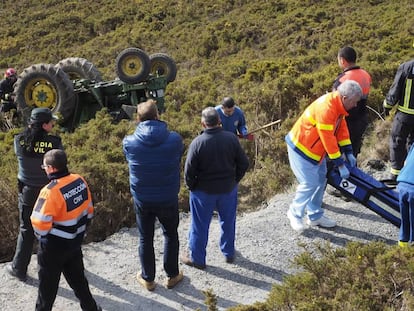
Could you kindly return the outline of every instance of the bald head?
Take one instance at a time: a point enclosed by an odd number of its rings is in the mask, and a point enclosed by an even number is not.
[[[145,102],[141,103],[137,106],[137,120],[141,122],[149,120],[156,120],[159,118],[158,113],[158,109],[156,104],[156,100],[150,99]]]

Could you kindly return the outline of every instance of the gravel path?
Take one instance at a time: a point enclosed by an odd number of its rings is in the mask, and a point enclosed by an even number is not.
[[[333,229],[308,228],[300,236],[290,228],[286,214],[288,206],[293,196],[293,193],[276,195],[269,203],[267,207],[238,217],[236,244],[237,251],[235,262],[231,264],[226,263],[218,248],[219,230],[217,219],[213,219],[207,253],[207,267],[204,271],[182,265],[185,279],[171,291],[162,286],[165,276],[162,266],[163,237],[160,230],[156,230],[155,245],[157,256],[157,287],[154,292],[148,292],[137,283],[135,276],[140,267],[137,252],[137,228],[124,229],[101,242],[84,245],[84,261],[92,293],[104,310],[112,311],[153,310],[161,311],[178,310],[207,310],[202,291],[210,289],[217,295],[219,311],[240,303],[247,304],[265,300],[273,284],[281,282],[284,276],[296,272],[291,265],[291,259],[304,250],[298,244],[303,243],[310,245],[314,242],[330,241],[334,247],[344,247],[348,241],[360,241],[365,242],[380,240],[392,245],[396,243],[398,236],[398,229],[363,206],[355,202],[347,202],[326,193],[324,200],[327,215],[337,220],[338,226]],[[29,279],[25,284],[9,276],[5,270],[6,263],[0,265],[0,311],[33,310],[37,293],[37,260],[34,254],[29,267]],[[63,277],[53,310],[66,311],[80,310],[79,303]],[[181,249],[185,250],[189,218],[189,214],[182,214],[179,229]]]

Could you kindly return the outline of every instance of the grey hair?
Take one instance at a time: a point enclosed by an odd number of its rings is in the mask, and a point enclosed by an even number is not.
[[[349,98],[353,98],[357,97],[361,98],[362,96],[362,90],[360,86],[356,81],[352,80],[347,80],[342,83],[341,83],[337,89],[340,94]]]
[[[220,122],[220,118],[218,113],[214,107],[208,107],[202,110],[202,122],[204,122],[206,126],[212,127],[217,126]]]
[[[46,165],[49,165],[55,168],[60,172],[66,169],[67,169],[67,157],[66,152],[60,149],[51,149],[44,154],[44,156],[43,160]]]

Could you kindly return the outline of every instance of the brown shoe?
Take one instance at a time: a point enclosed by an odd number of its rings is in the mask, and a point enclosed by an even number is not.
[[[143,279],[141,273],[138,272],[137,275],[137,279],[140,284],[149,291],[153,291],[155,289],[156,285],[157,284],[153,281],[150,282]]]
[[[180,258],[182,263],[189,266],[194,267],[198,269],[203,270],[206,268],[206,265],[196,264],[198,263],[193,262],[190,258],[188,253],[184,253]]]
[[[179,274],[174,277],[168,278],[165,284],[168,289],[172,289],[174,287],[180,282],[183,280],[183,272],[181,271],[179,271]]]

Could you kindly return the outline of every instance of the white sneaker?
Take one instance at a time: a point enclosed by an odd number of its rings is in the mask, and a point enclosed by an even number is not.
[[[336,226],[336,221],[327,217],[324,214],[322,217],[316,220],[312,221],[308,218],[307,219],[307,224],[310,226],[318,226],[326,228],[331,228]]]
[[[301,218],[299,218],[295,216],[291,213],[290,208],[287,213],[287,216],[290,221],[290,224],[293,230],[300,232],[304,230],[304,226]]]

